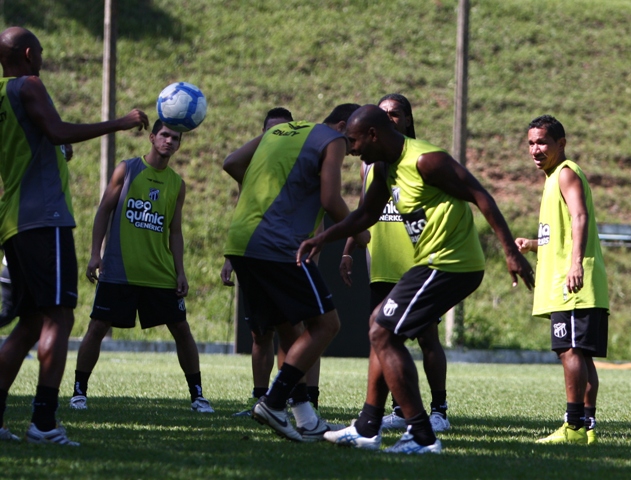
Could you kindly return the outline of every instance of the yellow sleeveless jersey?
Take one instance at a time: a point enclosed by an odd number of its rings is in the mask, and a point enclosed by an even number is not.
[[[540,207],[537,262],[533,307],[533,315],[549,317],[552,312],[589,308],[609,308],[609,302],[607,278],[598,235],[591,191],[585,176],[579,166],[570,160],[566,160],[558,165],[546,178]],[[584,287],[577,293],[568,292],[566,288],[566,277],[571,265],[572,251],[572,233],[571,219],[568,208],[562,196],[559,185],[559,176],[562,168],[570,168],[578,175],[582,183],[588,212],[588,239],[583,262],[584,274]]]
[[[423,154],[433,152],[445,151],[427,142],[406,137],[401,157],[393,164],[389,166],[388,183],[395,204],[402,217],[404,226],[414,247],[414,264],[428,266],[435,269],[450,272],[468,272],[484,270],[484,257],[471,210],[468,202],[456,198],[435,187],[425,183],[417,169],[417,160]]]

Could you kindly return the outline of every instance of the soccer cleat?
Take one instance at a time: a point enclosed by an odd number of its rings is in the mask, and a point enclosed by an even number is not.
[[[255,397],[250,397],[247,402],[248,406],[248,408],[244,410],[232,414],[233,417],[250,417],[252,409],[255,404],[259,399]]]
[[[261,397],[252,409],[252,418],[261,424],[269,426],[280,436],[296,442],[302,442],[303,438],[288,420],[288,415],[286,410],[278,410],[269,408],[265,403],[265,397]]]
[[[1,427],[3,428],[0,428],[0,441],[20,441],[20,438],[12,433],[11,433],[9,429],[5,427]]]
[[[450,429],[450,423],[447,417],[437,412],[432,412],[429,418],[432,428],[434,432],[441,432],[446,431]]]
[[[381,443],[381,431],[373,437],[364,437],[358,433],[354,425],[352,425],[341,430],[324,432],[323,439],[335,444],[343,446],[350,446],[358,448],[373,450],[379,450]]]
[[[87,397],[83,395],[76,395],[71,398],[69,404],[71,409],[80,410],[84,410],[88,409],[87,402]]]
[[[425,446],[418,444],[414,439],[413,435],[407,432],[406,431],[395,445],[384,450],[384,452],[389,453],[417,454],[432,453],[439,454],[442,450],[442,445],[440,440],[437,438],[433,444]]]
[[[394,412],[390,414],[383,417],[381,427],[383,429],[406,429],[407,425],[405,419],[397,415]]]
[[[203,413],[214,413],[215,411],[210,404],[208,400],[203,397],[197,397],[191,404],[191,410],[196,412]]]
[[[26,437],[27,442],[37,444],[54,444],[70,446],[78,446],[81,444],[69,440],[64,427],[59,424],[58,423],[57,428],[47,432],[41,432],[32,422],[27,430]]]
[[[565,443],[587,445],[588,439],[585,427],[582,427],[577,430],[572,429],[566,421],[559,429],[547,437],[537,440],[536,443],[555,444],[561,444]]]
[[[312,429],[306,429],[303,427],[299,427],[296,429],[301,435],[304,442],[310,442],[319,441],[324,439],[324,433],[331,431],[337,431],[346,427],[339,424],[333,424],[326,421],[318,417],[318,422],[316,426]]]
[[[594,429],[590,429],[586,431],[587,441],[587,445],[594,445],[598,443],[596,432]]]

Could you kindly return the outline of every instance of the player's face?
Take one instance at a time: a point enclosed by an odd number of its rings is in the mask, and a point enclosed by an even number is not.
[[[371,129],[366,130],[357,128],[357,124],[349,126],[346,130],[346,134],[349,144],[349,153],[355,156],[359,156],[362,161],[368,164],[370,164],[380,160],[380,156],[376,154],[374,134]]]
[[[547,129],[543,128],[531,128],[528,132],[529,153],[534,162],[536,167],[547,172],[554,168],[563,158],[565,142],[565,137],[556,141],[547,133]]]
[[[153,147],[160,155],[169,157],[175,153],[179,149],[181,138],[181,133],[170,129],[166,127],[162,127],[157,134],[151,134],[150,137]]]
[[[407,116],[400,103],[395,100],[391,99],[383,100],[378,106],[387,113],[390,119],[395,125],[396,130],[400,133],[405,135],[408,128],[411,120],[409,116]]]

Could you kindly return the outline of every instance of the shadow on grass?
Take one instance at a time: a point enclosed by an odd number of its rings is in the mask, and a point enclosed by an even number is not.
[[[103,34],[104,8],[104,2],[99,2],[68,0],[11,0],[3,3],[4,7],[3,15],[6,25],[29,25],[36,29],[57,30],[59,18],[67,18],[78,22],[96,38],[102,38]],[[181,21],[171,15],[166,11],[158,7],[150,0],[128,0],[118,2],[118,36],[132,39],[153,38],[157,39],[172,38],[182,40],[184,28]]]
[[[452,430],[439,435],[445,448],[444,455],[402,456],[337,447],[326,443],[300,444],[278,438],[267,428],[246,417],[231,417],[244,405],[234,401],[214,401],[215,415],[190,412],[188,398],[90,397],[88,411],[69,410],[67,397],[62,397],[58,416],[67,428],[70,438],[81,442],[81,448],[50,447],[25,444],[3,444],[2,462],[7,478],[40,476],[43,464],[51,471],[48,477],[133,478],[188,478],[202,475],[218,478],[493,478],[564,478],[569,471],[581,470],[581,478],[630,478],[628,422],[609,422],[599,425],[601,444],[591,447],[538,445],[533,441],[559,425],[545,425],[540,421],[504,417],[489,419],[452,417]],[[31,398],[24,396],[11,397],[5,420],[16,433],[28,424]],[[401,432],[385,432],[383,445],[393,445]],[[350,421],[348,413],[339,414],[333,409],[325,412],[337,420]]]

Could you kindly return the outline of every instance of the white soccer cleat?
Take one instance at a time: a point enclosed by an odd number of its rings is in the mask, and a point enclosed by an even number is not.
[[[3,428],[0,428],[0,441],[20,441],[20,438],[12,433],[11,433],[9,429],[5,427],[1,427]]]
[[[406,432],[395,445],[384,450],[384,452],[389,453],[417,454],[432,453],[439,454],[442,450],[442,444],[438,439],[431,445],[425,446],[419,445],[414,439],[413,435],[407,432]]]
[[[69,440],[64,427],[58,424],[56,428],[50,431],[44,432],[40,431],[35,425],[31,423],[28,430],[27,429],[26,438],[27,442],[37,444],[55,444],[69,446],[78,446],[81,444]]]
[[[343,446],[351,446],[357,448],[373,450],[379,450],[381,443],[381,433],[379,433],[373,437],[364,437],[358,433],[354,425],[352,425],[341,430],[324,432],[323,439],[332,443]]]
[[[76,395],[71,398],[70,401],[69,405],[71,409],[80,410],[84,410],[88,409],[87,402],[87,397],[83,395]]]
[[[450,429],[450,423],[446,416],[444,417],[440,413],[436,412],[432,412],[429,418],[432,428],[436,432],[441,432],[446,431]]]
[[[405,419],[397,415],[394,412],[390,414],[383,417],[381,427],[383,429],[400,429],[404,430],[407,429],[407,425]]]
[[[293,426],[288,419],[288,415],[286,410],[278,410],[269,408],[264,401],[266,397],[261,397],[252,410],[252,418],[263,425],[267,425],[273,429],[278,435],[293,441],[300,442],[304,441],[302,436]]]
[[[203,397],[197,397],[191,404],[191,410],[196,412],[203,413],[214,413],[215,411],[210,404],[208,400]]]

